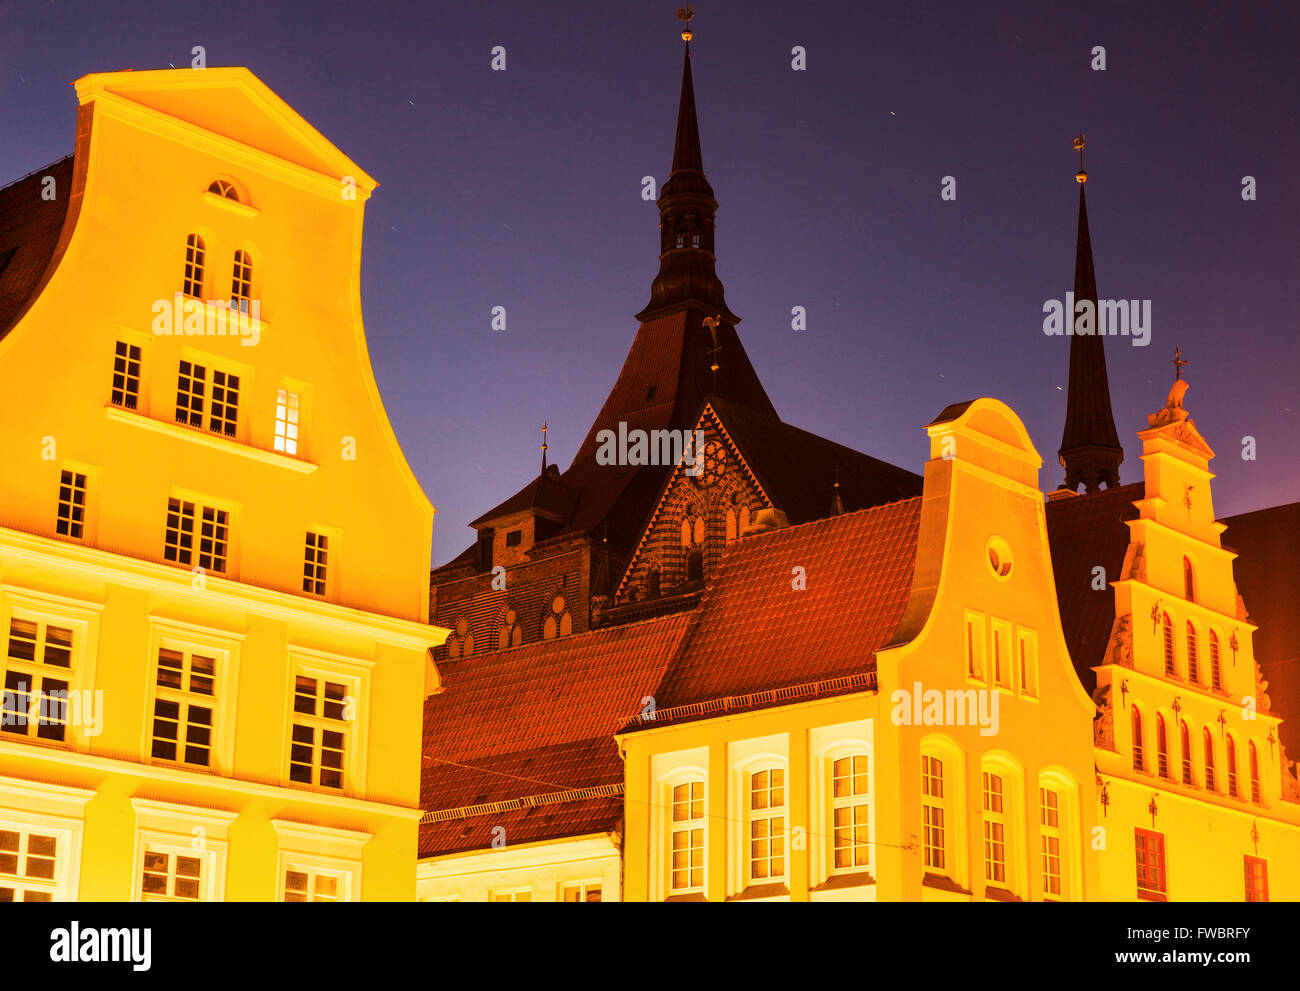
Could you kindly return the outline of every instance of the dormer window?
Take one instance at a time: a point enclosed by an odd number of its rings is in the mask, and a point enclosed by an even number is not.
[[[218,179],[212,182],[208,188],[208,191],[222,197],[236,202],[240,202],[240,197],[238,191],[234,185],[224,180]]]

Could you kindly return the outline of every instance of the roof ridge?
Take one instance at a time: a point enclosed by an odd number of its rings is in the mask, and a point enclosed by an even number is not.
[[[0,187],[0,194],[13,187],[29,179],[38,174],[58,166],[75,157],[75,151],[44,165],[40,166],[26,174]]]

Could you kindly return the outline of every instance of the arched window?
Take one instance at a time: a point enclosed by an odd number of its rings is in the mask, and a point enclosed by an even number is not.
[[[1182,779],[1182,783],[1186,785],[1192,785],[1192,760],[1189,728],[1186,721],[1180,721],[1180,744]]]
[[[778,766],[752,770],[748,775],[747,838],[749,842],[748,865],[748,879],[750,883],[771,883],[786,879],[786,823],[787,819],[785,769]]]
[[[227,199],[239,202],[240,198],[236,187],[232,184],[224,180],[218,179],[212,182],[208,188],[208,191]]]
[[[834,759],[831,763],[831,799],[833,836],[832,851],[832,872],[860,870],[870,866],[868,754],[857,753]]]
[[[1164,613],[1162,618],[1163,630],[1164,668],[1166,676],[1172,676],[1176,674],[1176,670],[1174,650],[1173,625],[1168,613]]]
[[[737,539],[738,531],[737,517],[734,509],[729,507],[726,511],[725,516],[725,539],[728,544]]]
[[[1203,738],[1205,769],[1205,786],[1208,791],[1216,791],[1214,752],[1214,746],[1210,730],[1207,726],[1203,731]]]
[[[1189,559],[1185,556],[1183,560],[1183,565],[1185,592],[1185,599],[1190,602],[1195,602],[1195,594],[1194,577],[1192,565]]]
[[[457,618],[453,626],[453,630],[446,640],[446,644],[449,658],[454,659],[471,656],[473,652],[473,637],[466,617],[462,616]]]
[[[924,830],[923,843],[924,865],[927,871],[942,874],[948,874],[946,844],[944,774],[943,762],[938,757],[923,754],[921,758],[923,823]]]
[[[183,286],[183,292],[186,296],[198,299],[202,298],[203,293],[206,250],[203,238],[194,232],[187,237],[186,257]]]
[[[230,305],[232,310],[248,314],[251,301],[252,279],[252,268],[251,257],[247,251],[237,250],[234,255]]]
[[[1006,800],[1003,776],[991,770],[984,770],[982,774],[983,808],[982,822],[984,845],[985,880],[995,886],[1002,887],[1007,885],[1007,818]]]
[[[694,779],[674,785],[671,790],[671,813],[669,851],[670,860],[669,885],[673,894],[703,890],[704,842],[705,816],[704,811],[704,780]]]
[[[1157,713],[1156,718],[1157,741],[1158,775],[1163,778],[1169,778],[1169,768],[1166,724],[1162,713]]]
[[[1142,725],[1140,711],[1135,704],[1131,710],[1132,725],[1133,769],[1140,771],[1144,769],[1142,738]]]
[[[568,635],[572,632],[572,617],[567,609],[563,595],[557,595],[553,598],[550,608],[543,625],[543,639],[549,640]]]
[[[522,641],[522,629],[517,622],[517,615],[512,608],[507,607],[501,615],[498,627],[498,649],[504,649],[514,646],[519,646]]]
[[[1258,756],[1256,745],[1253,740],[1249,742],[1248,753],[1251,793],[1251,802],[1260,803],[1260,782]]]
[[[1215,631],[1211,630],[1209,635],[1210,645],[1211,679],[1211,688],[1215,691],[1220,691],[1222,686],[1220,660],[1219,640]]]
[[[1238,797],[1236,748],[1233,736],[1229,734],[1226,739],[1226,756],[1228,787],[1228,793],[1230,797]]]
[[[703,555],[702,550],[698,547],[693,547],[688,551],[686,561],[686,581],[689,583],[703,580]]]
[[[1189,681],[1195,683],[1199,681],[1198,660],[1198,648],[1197,633],[1194,624],[1189,620],[1186,625],[1186,637],[1188,672]]]

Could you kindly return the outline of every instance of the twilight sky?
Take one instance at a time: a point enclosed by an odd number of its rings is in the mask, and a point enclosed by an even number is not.
[[[700,0],[692,53],[705,167],[718,199],[717,265],[749,356],[783,420],[916,471],[928,453],[922,427],[947,404],[987,394],[1007,402],[1025,422],[1045,463],[1039,484],[1057,486],[1069,339],[1044,336],[1042,305],[1071,289],[1078,199],[1071,137],[1086,130],[1089,214],[1100,296],[1153,301],[1150,346],[1111,337],[1106,345],[1116,423],[1126,450],[1122,481],[1140,478],[1138,431],[1167,395],[1175,343],[1189,357],[1187,407],[1217,454],[1216,512],[1222,516],[1300,499],[1297,313],[1300,212],[1300,4],[1281,3],[777,3],[772,0]],[[681,71],[678,1],[409,3],[0,0],[0,185],[71,152],[76,118],[72,80],[90,72],[189,66],[193,45],[204,45],[209,65],[245,65],[382,184],[368,204],[361,295],[378,385],[404,451],[435,507],[434,563],[444,562],[472,542],[466,524],[536,474],[540,423],[550,421],[551,460],[566,468],[617,375],[657,268],[657,208],[641,198],[641,177],[668,178]],[[508,330],[490,330],[492,307],[506,306]],[[493,46],[506,47],[507,71],[490,70]],[[806,307],[807,330],[791,330],[791,307]],[[956,202],[940,200],[942,177],[956,178]],[[1242,177],[1256,177],[1257,201],[1242,201]],[[807,71],[791,70],[793,46],[806,48]],[[1257,461],[1241,459],[1244,436],[1256,438]],[[1091,70],[1095,45],[1105,46],[1106,71]]]

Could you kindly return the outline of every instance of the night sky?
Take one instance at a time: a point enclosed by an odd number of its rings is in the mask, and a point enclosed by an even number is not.
[[[1043,488],[1057,486],[1069,339],[1044,336],[1042,304],[1072,288],[1078,194],[1072,136],[1086,130],[1089,213],[1100,296],[1152,300],[1153,333],[1146,349],[1114,337],[1106,345],[1115,418],[1126,452],[1122,481],[1140,478],[1138,431],[1168,393],[1175,344],[1189,357],[1187,407],[1217,454],[1216,512],[1222,516],[1300,499],[1297,303],[1300,253],[1300,4],[1114,3],[777,3],[770,0],[700,0],[692,54],[705,167],[718,199],[717,265],[748,354],[783,420],[918,472],[928,452],[922,427],[949,403],[987,395],[1006,401],[1025,422],[1044,461]],[[369,347],[383,399],[407,457],[436,508],[433,561],[445,562],[473,540],[468,523],[537,473],[541,422],[550,421],[551,460],[566,468],[617,375],[657,268],[657,207],[641,198],[642,176],[667,179],[682,68],[677,1],[622,3],[65,2],[0,2],[0,185],[73,150],[76,78],[92,72],[189,66],[192,45],[204,45],[209,66],[244,64],[381,184],[367,206],[362,295]],[[506,306],[508,330],[490,330],[492,307]],[[490,70],[494,45],[506,47],[507,71]],[[806,307],[807,330],[791,330],[791,307]],[[1256,177],[1257,201],[1242,201],[1242,177]],[[1241,459],[1243,436],[1256,437],[1258,460]],[[791,70],[793,46],[805,46],[807,71]],[[957,201],[941,201],[940,183],[955,177]],[[1095,45],[1105,46],[1106,71],[1090,69]]]

